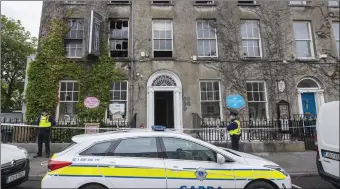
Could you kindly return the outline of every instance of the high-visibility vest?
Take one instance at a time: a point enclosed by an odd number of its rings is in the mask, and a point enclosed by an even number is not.
[[[51,127],[52,123],[50,122],[49,121],[49,116],[41,116],[39,124],[39,128],[46,128]]]
[[[238,120],[234,120],[235,123],[236,121],[237,127],[238,128],[229,131],[229,135],[240,135],[241,134],[240,121]]]

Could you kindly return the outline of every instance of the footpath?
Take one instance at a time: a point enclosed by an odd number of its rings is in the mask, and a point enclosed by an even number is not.
[[[272,153],[253,153],[253,154],[264,158],[272,161],[276,163],[282,167],[287,172],[293,177],[312,176],[318,175],[316,164],[316,151],[306,151],[304,152],[294,152]],[[33,158],[34,154],[30,154],[30,167],[31,167],[29,179],[30,180],[40,181],[47,172],[47,163],[48,159],[43,157],[39,158]]]

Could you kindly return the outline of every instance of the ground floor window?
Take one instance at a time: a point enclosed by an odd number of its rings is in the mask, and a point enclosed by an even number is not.
[[[267,96],[266,91],[265,82],[251,81],[246,83],[247,93],[248,107],[249,115],[249,119],[253,121],[259,121],[267,119]]]
[[[200,93],[201,97],[200,101],[201,105],[201,109],[202,119],[212,121],[214,121],[218,119],[221,120],[221,112],[220,107],[221,103],[220,98],[220,85],[219,81],[200,81]]]
[[[111,120],[112,121],[124,121],[128,119],[127,116],[127,105],[128,99],[127,101],[128,89],[128,82],[126,81],[123,81],[119,82],[114,82],[112,85],[110,92],[110,101],[107,114],[107,119]]]
[[[78,81],[60,81],[59,92],[59,103],[58,110],[59,108],[58,115],[58,120],[65,121],[72,121],[76,119],[76,104],[78,103],[79,93],[79,85]]]

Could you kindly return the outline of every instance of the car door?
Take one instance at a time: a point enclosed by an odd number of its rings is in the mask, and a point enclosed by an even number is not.
[[[139,137],[135,138],[128,138],[120,140],[110,151],[102,160],[101,165],[109,165],[106,167],[101,168],[101,172],[110,183],[116,188],[166,188],[166,180],[164,160],[160,158],[160,146],[157,142],[158,139],[155,137]]]
[[[232,170],[232,165],[227,163],[223,164],[217,163],[217,153],[214,151],[200,144],[185,139],[170,137],[162,137],[161,144],[162,151],[165,151],[165,165],[167,177],[167,188],[200,188],[204,187],[205,189],[222,188],[234,188],[235,186],[234,174]]]

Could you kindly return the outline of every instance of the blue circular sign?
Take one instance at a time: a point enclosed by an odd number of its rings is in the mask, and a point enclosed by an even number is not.
[[[245,102],[244,98],[240,95],[231,95],[226,97],[226,105],[228,108],[237,109],[243,108],[245,106]]]

